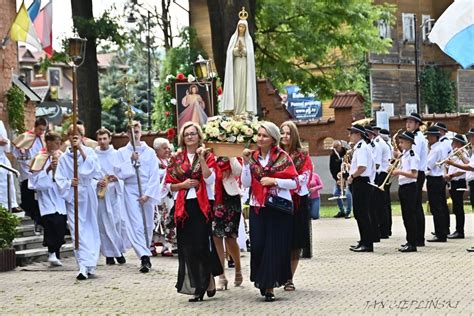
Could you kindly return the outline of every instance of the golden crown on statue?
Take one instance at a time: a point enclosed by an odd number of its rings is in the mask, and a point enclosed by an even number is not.
[[[239,18],[242,20],[246,20],[248,17],[248,13],[245,9],[245,7],[242,7],[242,9],[239,13]]]

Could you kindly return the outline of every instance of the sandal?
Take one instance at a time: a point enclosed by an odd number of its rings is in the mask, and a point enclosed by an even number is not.
[[[292,281],[287,281],[284,286],[284,291],[295,291],[295,287]]]
[[[237,287],[238,287],[242,284],[243,280],[243,276],[241,271],[236,271],[235,274],[234,286]]]

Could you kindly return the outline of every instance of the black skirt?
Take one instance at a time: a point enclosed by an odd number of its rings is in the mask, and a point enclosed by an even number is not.
[[[299,197],[299,207],[295,210],[293,218],[293,227],[292,246],[292,250],[310,248],[310,208],[309,199],[308,195]]]
[[[211,227],[211,220],[207,221],[200,209],[197,199],[187,199],[185,205],[185,209],[189,217],[185,220],[184,224],[177,224],[177,235],[178,257],[179,264],[176,288],[179,293],[192,295],[201,293],[207,289],[210,281],[211,274],[215,276],[222,274],[223,272],[213,241]]]
[[[254,282],[256,288],[263,289],[279,287],[285,284],[288,280],[292,278],[291,265],[291,251],[292,221],[292,216],[271,208],[264,207],[259,209],[258,214],[255,212],[255,208],[251,206],[250,215],[250,232],[251,254],[250,264],[251,268],[250,280]]]

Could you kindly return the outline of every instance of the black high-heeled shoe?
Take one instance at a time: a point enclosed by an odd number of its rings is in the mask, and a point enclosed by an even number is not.
[[[275,301],[275,297],[274,293],[268,292],[266,292],[265,295],[265,302],[273,302]]]
[[[193,295],[195,296],[187,301],[191,302],[194,302],[203,301],[204,293],[205,292],[201,293],[200,295]]]
[[[207,296],[210,298],[214,296],[215,296],[216,292],[216,287],[214,278],[212,276],[212,281],[214,284],[214,289],[205,291],[207,292]]]

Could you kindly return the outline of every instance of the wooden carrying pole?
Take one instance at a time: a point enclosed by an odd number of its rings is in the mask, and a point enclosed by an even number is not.
[[[75,138],[77,134],[77,91],[76,87],[77,79],[77,66],[73,64],[73,95],[72,114],[73,134]],[[78,199],[79,197],[78,186],[73,186],[74,194],[74,242],[75,240],[74,246],[77,251],[79,247],[79,228]],[[73,147],[73,177],[78,180],[78,149],[76,145],[71,144]]]

